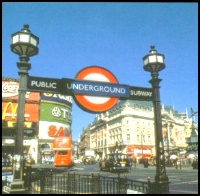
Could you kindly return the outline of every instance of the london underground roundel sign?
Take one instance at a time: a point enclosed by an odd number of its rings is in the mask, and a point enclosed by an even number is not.
[[[78,105],[83,109],[89,112],[94,113],[98,113],[103,112],[112,108],[117,102],[119,98],[115,97],[109,97],[95,96],[78,94],[74,94],[74,99],[77,105]],[[107,83],[111,83],[118,84],[118,80],[116,78],[111,72],[104,68],[99,66],[88,66],[90,67],[86,67],[80,71],[79,71],[75,77],[75,79],[80,80],[95,81]]]

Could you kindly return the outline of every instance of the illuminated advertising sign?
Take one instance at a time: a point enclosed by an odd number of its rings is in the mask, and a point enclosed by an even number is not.
[[[42,121],[57,122],[66,124],[70,124],[71,122],[71,108],[63,104],[60,104],[41,102],[40,107],[40,120]]]
[[[54,137],[71,135],[70,129],[71,123],[71,112],[72,102],[72,98],[73,97],[64,95],[52,93],[41,93],[40,114],[39,131],[39,135],[40,139],[48,139]]]
[[[65,104],[71,107],[72,105],[72,96],[68,96],[59,94],[49,93],[41,93],[41,100],[44,102],[45,99],[47,102],[55,103],[53,102]]]
[[[2,102],[2,120],[16,120],[17,113],[17,109],[18,105],[17,103],[7,102]]]
[[[49,139],[51,138],[65,135],[66,136],[70,136],[71,134],[70,129],[70,125],[65,124],[61,123],[51,122],[44,121],[40,121],[39,124],[40,129],[39,130],[39,139]]]
[[[15,121],[17,116],[17,113],[18,103],[10,102],[2,102],[2,120],[11,121]],[[26,103],[25,106],[25,113],[24,118],[25,116],[25,121],[33,122],[37,122],[39,118],[38,117],[39,111],[39,107],[38,103]]]
[[[19,83],[18,81],[12,81],[8,79],[6,80],[2,80],[2,98],[10,98],[18,100],[16,99],[18,99],[18,95]],[[25,98],[27,99],[25,100],[30,100],[39,101],[40,97],[40,96],[38,92],[26,92]]]

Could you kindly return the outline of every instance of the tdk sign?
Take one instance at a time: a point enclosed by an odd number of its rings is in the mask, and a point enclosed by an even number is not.
[[[67,79],[63,79],[64,81],[64,88],[63,90],[69,93],[74,94],[96,95],[100,96],[113,97],[128,97],[129,95],[129,89],[128,85],[122,85],[111,83],[105,82],[101,82],[85,80],[77,80]]]

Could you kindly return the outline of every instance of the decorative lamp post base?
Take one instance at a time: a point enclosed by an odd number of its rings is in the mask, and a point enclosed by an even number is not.
[[[169,194],[169,183],[170,183],[168,179],[167,175],[163,174],[159,175],[157,174],[155,177],[155,181],[153,187],[153,193],[156,194]]]
[[[168,181],[164,182],[165,181],[159,182],[157,182],[157,181],[153,183],[153,187],[152,194],[169,194],[169,182]]]
[[[7,185],[3,187],[3,193],[10,194],[26,194],[26,189],[24,187],[24,181],[16,179],[15,180],[9,183],[7,183]]]

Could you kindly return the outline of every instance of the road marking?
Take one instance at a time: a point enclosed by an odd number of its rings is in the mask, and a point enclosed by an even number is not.
[[[198,180],[193,180],[195,181],[186,181],[184,182],[182,181],[179,183],[173,183],[172,186],[174,185],[181,184],[193,184],[198,183]],[[174,180],[172,181],[174,182]]]
[[[198,191],[188,191],[174,190],[170,189],[170,194],[175,194],[179,193],[180,195],[181,193],[185,194],[183,193],[188,194],[186,193],[190,194],[192,193],[193,194],[198,194]]]
[[[84,168],[74,168],[71,170],[84,170]]]

